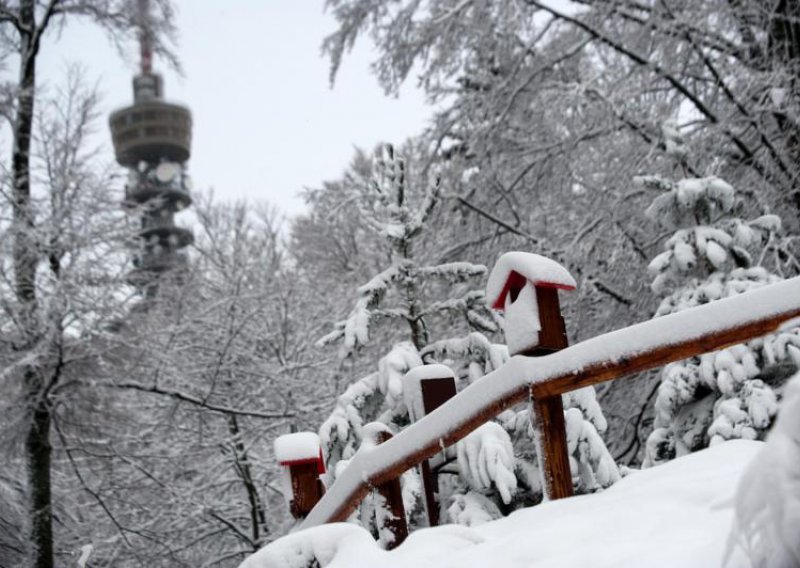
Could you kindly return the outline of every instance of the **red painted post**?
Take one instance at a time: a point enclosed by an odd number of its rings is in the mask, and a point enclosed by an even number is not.
[[[300,432],[283,435],[275,440],[274,449],[278,461],[285,469],[284,476],[284,493],[289,505],[291,514],[298,519],[306,516],[322,497],[325,491],[319,476],[325,473],[325,468],[318,436],[312,432]]]

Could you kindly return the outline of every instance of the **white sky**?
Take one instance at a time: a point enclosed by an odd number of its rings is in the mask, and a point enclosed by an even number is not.
[[[329,88],[327,60],[320,57],[321,40],[336,27],[334,19],[323,11],[323,0],[178,0],[180,39],[177,48],[186,77],[179,77],[156,58],[154,67],[164,75],[166,98],[189,105],[194,117],[193,152],[188,166],[197,189],[213,188],[217,199],[267,200],[289,215],[303,210],[303,202],[297,196],[303,187],[318,187],[323,180],[337,178],[349,163],[355,146],[370,148],[380,141],[399,142],[422,130],[431,111],[414,84],[406,86],[398,99],[385,96],[368,69],[374,55],[368,41],[361,42],[343,64],[334,89]],[[40,79],[54,86],[70,63],[84,63],[90,82],[98,81],[103,97],[104,122],[99,125],[99,141],[113,158],[106,118],[109,110],[132,103],[131,79],[138,62],[123,60],[101,31],[88,24],[70,25],[58,41],[52,34],[45,43],[38,68]]]

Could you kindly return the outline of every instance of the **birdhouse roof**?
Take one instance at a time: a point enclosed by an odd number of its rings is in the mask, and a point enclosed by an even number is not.
[[[574,279],[566,269],[556,261],[537,254],[524,252],[508,252],[501,256],[490,273],[486,289],[486,297],[489,305],[498,310],[504,310],[505,298],[511,287],[520,278],[530,280],[536,287],[548,287],[569,290],[575,289],[576,283]]]
[[[321,448],[319,436],[313,432],[298,432],[284,435],[277,438],[274,443],[274,449],[277,460],[282,465],[295,465],[303,463],[315,462],[321,459]]]

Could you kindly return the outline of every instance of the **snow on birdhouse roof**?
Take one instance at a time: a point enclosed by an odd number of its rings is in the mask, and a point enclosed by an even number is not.
[[[549,287],[567,290],[575,290],[576,284],[574,279],[566,269],[556,261],[537,254],[517,251],[503,254],[498,260],[490,273],[486,289],[486,297],[490,306],[501,311],[504,307],[505,297],[514,281],[514,274],[521,276],[540,287]]]
[[[274,443],[274,451],[277,459],[281,465],[291,465],[319,460],[321,448],[319,436],[313,432],[298,432],[284,435],[277,438]]]

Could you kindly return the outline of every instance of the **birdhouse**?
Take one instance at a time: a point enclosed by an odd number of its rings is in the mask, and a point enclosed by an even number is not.
[[[565,324],[560,311],[558,290],[573,290],[576,286],[575,280],[563,266],[553,260],[533,253],[510,252],[502,255],[495,265],[489,277],[486,290],[487,301],[491,307],[504,313],[506,340],[510,354],[542,355],[563,349],[568,346]]]
[[[297,432],[278,437],[274,443],[274,451],[279,464],[284,467],[283,488],[284,495],[288,502],[292,515],[296,518],[305,517],[321,498],[324,493],[324,487],[318,476],[325,474],[325,468],[320,441],[318,435],[312,432]]]

